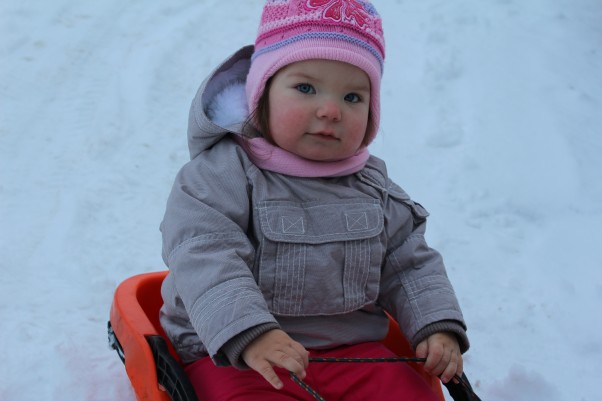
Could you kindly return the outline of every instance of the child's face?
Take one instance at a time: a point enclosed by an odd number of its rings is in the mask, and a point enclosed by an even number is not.
[[[304,158],[319,161],[329,161],[342,160],[355,154],[362,144],[367,131],[370,100],[370,81],[366,73],[354,66],[343,62],[324,60],[307,60],[291,64],[282,69],[274,76],[269,91],[269,128],[271,137],[277,146]]]

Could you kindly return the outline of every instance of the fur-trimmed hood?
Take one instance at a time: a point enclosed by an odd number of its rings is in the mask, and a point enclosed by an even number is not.
[[[248,108],[245,93],[245,81],[251,62],[251,56],[253,52],[253,46],[246,46],[239,50],[213,71],[201,85],[193,99],[189,114],[188,135],[188,143],[191,160],[203,151],[211,147],[226,135],[231,134],[240,135],[248,115]]]

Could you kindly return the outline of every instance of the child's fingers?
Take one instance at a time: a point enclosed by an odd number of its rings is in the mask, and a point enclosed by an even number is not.
[[[442,373],[449,362],[450,358],[449,354],[446,353],[443,347],[439,344],[435,344],[430,346],[428,350],[428,355],[424,367],[427,372],[433,375],[439,376]]]
[[[256,358],[249,361],[247,363],[249,367],[257,372],[276,389],[281,389],[284,385],[272,366],[276,366],[294,373],[302,379],[306,376],[305,367],[303,364],[303,359],[300,357],[297,358],[281,351],[277,351],[268,355],[264,358]]]
[[[304,363],[303,357],[292,349],[289,350],[289,352],[279,352],[269,357],[269,361],[274,365],[287,370],[294,373],[302,379],[304,378],[306,374],[305,369],[306,365]]]
[[[462,355],[458,350],[457,359],[458,361],[456,374],[461,377],[463,373],[463,359]]]
[[[448,334],[442,333],[436,333],[418,345],[416,349],[416,356],[424,358],[426,355],[426,360],[424,366],[425,371],[434,376],[438,376],[445,384],[453,379],[455,375],[461,376],[463,369],[463,359],[459,347],[455,338]]]
[[[293,350],[297,353],[298,356],[297,359],[301,365],[306,369],[309,364],[309,353],[300,343],[294,342],[292,345]]]
[[[450,361],[450,363],[445,367],[443,371],[440,375],[440,378],[443,383],[447,383],[451,380],[453,379],[456,374],[458,365],[455,361]]]
[[[294,341],[283,331],[278,329],[274,329],[261,335],[248,345],[243,352],[242,357],[246,364],[252,369],[256,371],[276,389],[280,389],[283,385],[273,368],[274,366],[285,369],[294,373],[302,379],[306,376],[305,369],[309,362],[308,353],[302,345]]]
[[[252,363],[249,367],[257,372],[277,390],[281,389],[284,385],[274,370],[271,364],[266,360],[257,360],[252,362]]]
[[[443,383],[446,383],[453,379],[455,375],[461,376],[463,369],[463,361],[461,355],[452,350],[451,352],[446,352],[440,362],[437,366],[433,371],[433,375],[439,376]]]
[[[415,352],[417,357],[420,358],[426,358],[428,351],[428,344],[427,340],[423,340],[425,341],[420,342],[416,348],[416,350]]]

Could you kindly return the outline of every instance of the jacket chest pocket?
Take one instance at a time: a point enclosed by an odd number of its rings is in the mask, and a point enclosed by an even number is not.
[[[334,203],[300,203],[269,201],[258,205],[258,229],[261,240],[258,255],[258,282],[272,313],[277,315],[294,316],[330,315],[351,312],[376,301],[378,295],[381,263],[386,249],[381,239],[384,223],[382,208],[378,200],[348,201]]]

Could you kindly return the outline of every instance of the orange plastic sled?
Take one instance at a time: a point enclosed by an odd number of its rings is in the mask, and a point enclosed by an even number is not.
[[[108,329],[110,346],[117,351],[124,364],[138,401],[199,401],[183,370],[179,359],[159,323],[159,310],[162,304],[160,286],[168,271],[136,275],[123,281],[116,290],[111,308]],[[394,321],[390,320],[389,334],[382,342],[400,356],[414,356],[412,349]],[[411,363],[411,365],[429,384],[442,401],[445,401],[440,380],[425,373],[420,364]]]

